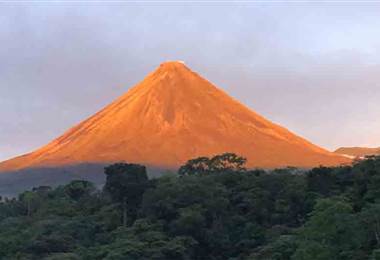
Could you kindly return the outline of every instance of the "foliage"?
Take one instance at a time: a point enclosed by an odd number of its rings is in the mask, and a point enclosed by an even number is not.
[[[181,176],[188,175],[200,175],[210,173],[214,173],[224,171],[235,171],[233,172],[242,171],[246,171],[245,167],[246,159],[233,153],[226,153],[219,155],[217,155],[211,158],[203,157],[199,157],[188,161],[185,165],[181,166],[178,172]]]
[[[115,164],[106,168],[107,181],[102,191],[98,190],[89,182],[80,180],[53,188],[42,186],[21,194],[16,198],[3,198],[0,202],[0,259],[66,259],[70,260],[125,259],[213,259],[273,259],[277,260],[296,259],[380,259],[380,158],[372,157],[351,166],[337,167],[319,167],[307,171],[291,168],[280,169],[269,171],[244,169],[244,158],[231,154],[224,154],[210,158],[203,157],[187,162],[179,171],[178,175],[165,175],[159,178],[147,180],[145,166],[130,164]],[[127,226],[122,223],[124,208],[128,217]]]
[[[148,179],[145,166],[134,164],[130,164],[118,163],[105,168],[105,173],[107,177],[105,186],[104,187],[104,191],[108,192],[111,196],[111,197],[115,202],[120,203],[123,209],[123,224],[126,225],[128,221],[129,226],[133,223],[137,216],[137,211],[140,205],[142,200],[142,196],[144,192],[147,187]]]

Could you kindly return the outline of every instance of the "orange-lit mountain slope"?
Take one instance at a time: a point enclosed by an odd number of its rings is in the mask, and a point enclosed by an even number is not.
[[[268,168],[286,166],[308,167],[322,165],[336,165],[349,162],[347,158],[329,152],[292,133],[286,129],[267,120],[229,96],[180,62],[167,62],[162,64],[142,81],[108,106],[43,147],[31,153],[0,163],[0,171],[10,171],[33,167],[51,167],[84,163],[99,163],[121,161],[135,162],[154,166],[177,167],[189,159],[199,156],[207,156],[225,152],[234,152],[248,158],[248,166],[266,167]]]
[[[380,153],[380,148],[376,148],[360,147],[342,147],[338,149],[333,153],[344,155],[355,157],[363,157],[373,155],[379,155]]]

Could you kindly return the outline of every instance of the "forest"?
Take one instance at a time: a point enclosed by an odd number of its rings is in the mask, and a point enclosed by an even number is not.
[[[227,153],[210,158],[201,157],[189,161],[176,172],[169,172],[157,178],[148,179],[145,166],[136,164],[118,163],[105,167],[106,182],[101,190],[86,180],[76,180],[58,187],[40,186],[24,192],[13,198],[0,198],[0,259],[86,260],[181,259],[277,259],[321,260],[328,259],[380,259],[380,157],[371,157],[348,166],[330,167],[319,167],[307,170],[294,168],[267,170],[245,168],[245,159],[235,154]]]

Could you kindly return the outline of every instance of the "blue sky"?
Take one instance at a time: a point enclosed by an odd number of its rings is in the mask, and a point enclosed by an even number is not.
[[[323,147],[332,150],[340,146],[380,146],[380,3],[362,2],[250,2],[205,2],[158,2],[124,3],[120,1],[106,4],[99,2],[2,2],[0,6],[0,160],[31,151],[61,134],[67,129],[95,112],[126,91],[162,62],[168,60],[184,60],[188,66],[199,73],[260,114]]]

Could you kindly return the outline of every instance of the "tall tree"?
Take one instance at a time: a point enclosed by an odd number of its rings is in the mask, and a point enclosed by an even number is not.
[[[247,160],[243,157],[237,155],[233,153],[222,153],[224,154],[217,155],[210,159],[210,167],[212,171],[244,171],[246,170],[245,165]]]
[[[204,174],[210,171],[210,159],[207,157],[197,157],[199,158],[192,159],[188,161],[187,162],[186,164],[180,167],[178,171],[179,175],[183,176],[186,175],[197,175]]]
[[[181,166],[178,172],[181,176],[188,175],[199,175],[208,173],[212,173],[226,171],[244,171],[246,170],[245,166],[246,158],[237,155],[233,153],[222,153],[224,154],[217,155],[211,158],[205,157],[200,157],[193,159],[189,160],[185,165]]]
[[[122,208],[123,214],[123,226],[130,225],[136,220],[138,210],[141,204],[143,194],[147,187],[148,179],[145,166],[134,164],[117,163],[109,166],[105,168],[106,179],[106,183],[103,189],[110,194],[112,199],[116,202],[120,203]]]
[[[39,197],[37,193],[32,191],[26,191],[21,194],[20,193],[19,200],[24,203],[25,203],[26,213],[27,216],[30,217],[38,203]]]
[[[88,181],[82,180],[73,180],[75,181],[71,181],[68,185],[65,186],[65,192],[68,196],[74,200],[78,200],[84,196],[88,195],[87,196],[96,191],[94,184]]]

